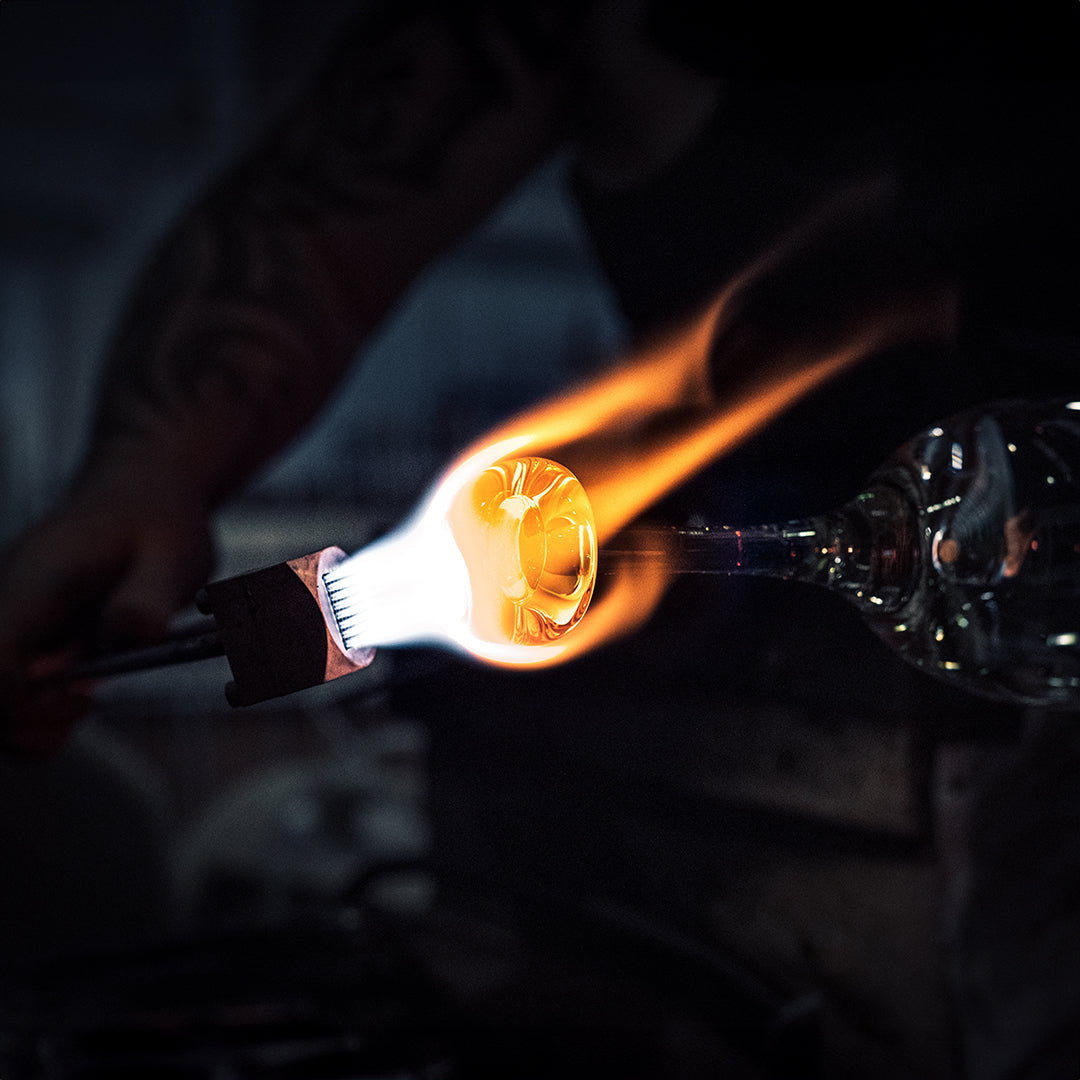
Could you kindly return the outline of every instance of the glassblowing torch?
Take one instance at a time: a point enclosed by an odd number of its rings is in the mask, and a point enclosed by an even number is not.
[[[468,468],[464,482],[454,473],[409,523],[349,557],[337,546],[205,586],[195,604],[207,619],[148,648],[87,659],[59,677],[91,679],[222,655],[228,659],[234,680],[226,687],[226,699],[234,706],[249,705],[325,683],[370,665],[377,646],[441,642],[495,663],[534,664],[559,655],[561,637],[581,621],[592,595],[596,574],[596,538],[591,508],[579,481],[563,467],[547,459],[529,456],[498,459],[474,475]]]
[[[232,706],[246,706],[324,683],[367,666],[375,656],[375,649],[351,650],[348,656],[338,647],[319,600],[319,583],[323,573],[347,557],[339,547],[329,547],[311,554],[207,585],[197,594],[196,605],[205,618],[192,626],[174,632],[160,642],[147,647],[86,659],[63,673],[63,678],[96,679],[225,655],[233,676],[224,693]]]

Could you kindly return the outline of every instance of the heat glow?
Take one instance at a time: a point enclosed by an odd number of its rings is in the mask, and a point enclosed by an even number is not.
[[[425,641],[449,643],[493,664],[536,666],[566,660],[638,627],[652,614],[671,577],[661,558],[609,566],[586,618],[579,618],[539,644],[514,641],[473,610],[478,598],[491,592],[462,552],[485,542],[481,523],[460,511],[484,471],[506,458],[539,457],[560,463],[579,480],[591,504],[597,559],[603,565],[603,544],[666,494],[721,455],[739,445],[811,391],[877,349],[904,339],[948,336],[951,312],[938,289],[871,306],[858,318],[840,322],[827,337],[784,324],[761,348],[743,348],[759,327],[739,321],[759,282],[766,280],[785,250],[779,249],[747,270],[694,320],[624,359],[606,374],[513,417],[466,450],[438,482],[414,516],[393,535],[359,552],[335,571],[337,587],[347,594],[337,619],[348,626],[344,649]]]
[[[410,519],[389,536],[364,548],[334,570],[332,583],[347,594],[334,608],[342,650],[347,654],[369,647],[422,642],[450,644],[492,664],[537,666],[568,659],[643,624],[662,597],[669,578],[661,559],[615,567],[585,619],[564,635],[537,644],[516,642],[475,609],[478,598],[492,591],[471,573],[464,552],[485,543],[482,521],[469,519],[468,499],[485,471],[507,459],[529,455],[557,460],[580,480],[591,504],[600,561],[604,542],[665,494],[720,455],[738,445],[790,405],[862,356],[866,343],[791,366],[782,376],[750,381],[742,392],[720,407],[710,399],[707,380],[707,359],[719,309],[715,305],[696,323],[594,381],[521,414],[469,449],[444,475]]]

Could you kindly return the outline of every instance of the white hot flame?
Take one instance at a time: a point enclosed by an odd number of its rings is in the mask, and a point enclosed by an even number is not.
[[[515,665],[549,663],[564,650],[561,644],[539,645],[489,641],[478,637],[469,626],[474,594],[468,567],[449,524],[455,498],[488,467],[528,443],[529,436],[517,436],[486,447],[451,469],[433,488],[411,517],[393,533],[363,548],[325,574],[319,585],[320,603],[336,644],[350,659],[371,647],[426,643],[450,645],[493,663]]]

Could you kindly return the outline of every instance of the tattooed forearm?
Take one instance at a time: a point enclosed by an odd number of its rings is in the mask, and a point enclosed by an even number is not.
[[[354,27],[333,65],[297,111],[178,226],[139,289],[117,338],[96,431],[98,444],[120,437],[171,443],[169,451],[197,462],[216,498],[305,424],[327,395],[359,344],[421,268],[482,215],[551,145],[560,121],[560,76],[526,63],[495,26],[468,27],[451,5],[435,4],[368,20]]]
[[[502,86],[498,67],[464,28],[447,19],[402,21],[388,12],[355,26],[337,58],[276,149],[276,158],[258,193],[264,210],[273,211],[282,207],[319,212],[335,204],[374,210],[413,188],[433,185],[451,147],[480,111],[489,107],[509,90]]]

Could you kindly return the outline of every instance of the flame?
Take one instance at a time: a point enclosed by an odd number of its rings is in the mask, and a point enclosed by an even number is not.
[[[948,338],[954,324],[950,290],[937,286],[909,289],[902,280],[872,295],[852,297],[852,278],[841,278],[835,309],[827,311],[827,333],[815,317],[804,327],[795,316],[786,324],[782,290],[779,305],[770,289],[777,275],[815,263],[806,254],[834,250],[837,220],[878,204],[881,191],[873,187],[838,201],[737,276],[695,319],[639,349],[604,375],[514,416],[464,451],[439,482],[405,532],[438,534],[459,495],[487,466],[510,454],[551,458],[567,468],[582,482],[593,510],[601,561],[603,544],[665,494],[764,427],[800,399],[874,351],[907,338]],[[557,642],[540,646],[494,643],[477,639],[460,620],[441,632],[441,637],[487,662],[506,665],[539,665],[565,661],[640,626],[652,613],[669,583],[663,559],[616,567],[584,619]],[[435,558],[413,552],[407,575]],[[468,602],[455,594],[454,611]],[[826,276],[821,306],[829,302]]]
[[[508,421],[470,449],[438,489],[442,503],[471,471],[468,463],[492,461],[491,447],[512,447],[515,454],[533,454],[557,460],[573,472],[583,484],[593,508],[598,541],[601,545],[655,502],[719,456],[735,447],[805,395],[865,355],[864,343],[795,365],[780,376],[756,378],[724,407],[716,407],[707,390],[709,350],[723,305],[717,302],[691,324],[589,384],[555,398]],[[639,627],[651,616],[671,579],[663,560],[643,560],[639,564],[618,566],[582,623],[557,644],[534,656],[527,647],[500,651],[498,656],[476,641],[465,645],[475,655],[493,662],[543,664],[567,660]]]

